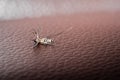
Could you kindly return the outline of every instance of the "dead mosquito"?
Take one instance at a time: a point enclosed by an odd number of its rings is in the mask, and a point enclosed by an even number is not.
[[[33,40],[35,44],[34,43],[34,47],[37,47],[39,45],[46,45],[44,46],[49,45],[53,45],[54,41],[54,40],[50,38],[48,38],[52,36],[58,36],[64,32],[66,31],[63,31],[57,34],[49,36],[49,37],[47,36],[47,37],[43,37],[43,38],[39,36],[39,31],[40,33],[39,29],[37,33],[36,29],[33,34],[34,34],[36,38]],[[67,28],[67,31],[73,28],[71,26],[68,30]]]

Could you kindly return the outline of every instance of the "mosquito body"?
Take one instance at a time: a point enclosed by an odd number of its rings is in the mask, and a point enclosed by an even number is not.
[[[36,37],[33,41],[34,41],[35,45],[34,43],[34,47],[37,47],[39,45],[53,45],[54,40],[50,38],[46,37],[43,38],[39,37],[39,33],[38,35],[39,31],[37,32],[35,31],[34,33]],[[53,35],[49,36],[52,37],[50,36],[54,37],[57,36],[63,33],[64,31],[61,32],[57,34]],[[67,30],[67,31],[71,29],[72,29],[72,27]]]
[[[34,39],[35,45],[34,43],[34,47],[38,46],[39,44],[44,45],[52,45],[53,43],[53,39],[47,38],[40,38],[38,34],[36,32],[36,39]]]

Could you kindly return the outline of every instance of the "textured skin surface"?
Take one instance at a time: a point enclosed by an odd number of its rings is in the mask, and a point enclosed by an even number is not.
[[[115,13],[105,13],[83,14],[79,14],[67,15],[50,17],[46,17],[39,19],[28,19],[24,20],[8,21],[1,21],[0,24],[0,80],[71,80],[81,80],[85,79],[85,80],[89,79],[93,80],[97,79],[98,80],[115,80],[120,79],[120,17],[119,12]],[[33,47],[33,42],[31,41],[33,38],[32,31],[33,27],[34,29],[38,28],[39,25],[44,26],[41,30],[41,35],[44,36],[50,34],[55,34],[66,29],[71,26],[74,28],[71,31],[64,33],[59,36],[54,38],[55,42],[55,46],[39,46],[39,47],[35,49],[31,48]]]

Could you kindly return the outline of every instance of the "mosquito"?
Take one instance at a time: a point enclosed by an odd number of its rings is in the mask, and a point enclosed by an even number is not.
[[[49,45],[53,45],[54,41],[54,40],[49,37],[53,36],[58,36],[64,32],[66,31],[64,31],[60,32],[54,35],[50,35],[46,37],[43,37],[43,38],[39,36],[39,33],[40,31],[37,32],[35,29],[34,34],[36,38],[33,40],[34,42],[35,43],[33,48],[37,47],[39,45],[45,45],[45,46]],[[67,31],[73,28],[71,26]]]

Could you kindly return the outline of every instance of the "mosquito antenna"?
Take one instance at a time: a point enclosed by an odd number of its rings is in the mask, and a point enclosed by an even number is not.
[[[37,31],[40,36],[41,31],[41,27],[38,27]]]
[[[42,28],[38,27],[37,29],[31,29],[33,30],[32,34],[33,32],[34,36],[36,36],[38,39],[40,34],[40,29]]]
[[[37,33],[37,31],[36,30],[32,28],[32,32],[35,36]]]

